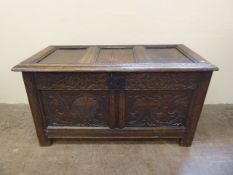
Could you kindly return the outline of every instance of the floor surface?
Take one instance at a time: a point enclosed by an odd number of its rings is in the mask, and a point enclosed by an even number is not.
[[[192,147],[180,147],[178,144],[170,142],[104,142],[84,142],[72,141],[70,142],[58,141],[49,147],[39,147],[35,133],[30,111],[28,105],[19,104],[15,105],[0,104],[0,175],[99,175],[192,175],[233,175],[233,105],[206,105],[202,113]]]

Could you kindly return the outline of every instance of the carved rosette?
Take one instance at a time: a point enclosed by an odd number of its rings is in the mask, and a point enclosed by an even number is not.
[[[155,93],[148,93],[144,94],[138,93],[139,94],[134,93],[127,95],[126,100],[126,104],[133,104],[131,105],[126,105],[126,126],[131,127],[150,127],[173,126],[184,126],[185,118],[187,114],[189,103],[191,97],[191,93],[187,92],[175,93],[153,92]]]
[[[45,110],[45,114],[48,121],[49,125],[64,125],[87,126],[107,126],[108,119],[106,118],[107,114],[107,110],[105,108],[108,104],[108,98],[106,94],[94,94],[81,92],[77,95],[76,93],[66,92],[61,93],[53,92],[43,92],[43,98]]]

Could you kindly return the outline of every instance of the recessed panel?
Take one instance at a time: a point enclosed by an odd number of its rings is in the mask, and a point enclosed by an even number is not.
[[[184,55],[178,50],[175,48],[160,48],[162,49],[156,48],[148,48],[147,50],[146,48],[147,59],[148,57],[147,62],[156,63],[188,63],[192,62],[191,60]]]
[[[110,120],[109,115],[110,117],[109,110],[109,92],[78,91],[41,91],[44,106],[44,110],[46,119],[49,126],[71,126],[69,125],[83,127],[87,126],[91,127],[104,126],[108,126],[109,120]]]
[[[64,72],[68,71],[71,72],[151,72],[175,72],[179,71],[183,72],[190,71],[214,71],[219,69],[208,62],[200,56],[185,46],[183,45],[95,45],[87,46],[81,45],[79,46],[50,46],[42,50],[13,68],[12,70],[17,71],[44,72]]]
[[[84,64],[111,65],[123,64],[146,63],[193,63],[190,59],[178,50],[175,48],[159,48],[139,46],[133,46],[127,48],[121,47],[123,48],[110,48],[112,47],[106,48],[97,47],[77,48],[60,48],[56,50],[38,62],[38,63],[43,64],[77,64],[81,65]]]
[[[125,126],[128,127],[181,127],[185,125],[185,120],[187,116],[188,109],[191,99],[192,95],[192,91],[181,91],[183,92],[169,91],[128,91],[126,95],[125,118]]]
[[[97,59],[96,62],[98,64],[117,64],[134,63],[135,61],[135,60],[133,56],[133,49],[118,49],[112,48],[104,49],[105,48],[101,49]]]
[[[81,58],[83,57],[87,49],[83,48],[84,49],[77,48],[73,48],[75,49],[58,49],[53,52],[49,55],[40,61],[38,62],[41,64],[75,64],[80,63]]]

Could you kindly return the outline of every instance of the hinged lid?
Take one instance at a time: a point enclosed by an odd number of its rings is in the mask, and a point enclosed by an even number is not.
[[[185,71],[214,71],[219,69],[207,61],[197,54],[192,51],[184,45],[151,45],[137,46],[132,46],[50,46],[17,65],[12,69],[13,71],[44,72],[115,72],[142,72]]]

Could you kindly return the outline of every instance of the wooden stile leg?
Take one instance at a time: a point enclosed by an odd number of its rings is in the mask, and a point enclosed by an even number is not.
[[[204,102],[208,88],[211,77],[212,76],[212,72],[203,72],[203,74],[201,78],[200,83],[198,87],[195,91],[193,95],[193,99],[191,103],[190,109],[191,109],[188,114],[187,122],[186,124],[186,128],[188,128],[184,137],[185,138],[180,139],[180,145],[183,146],[191,146],[194,136],[195,132],[200,116]]]
[[[45,131],[46,127],[46,124],[44,119],[43,112],[40,110],[43,109],[39,107],[41,107],[41,103],[38,90],[36,88],[36,84],[34,78],[34,73],[27,72],[23,72],[23,77],[25,86],[27,93],[30,106],[34,122],[38,139],[39,141],[40,146],[47,146],[51,145],[52,141],[52,140],[48,138]]]
[[[192,145],[192,139],[186,139],[182,138],[181,140],[180,138],[179,144],[180,146],[189,147]]]

